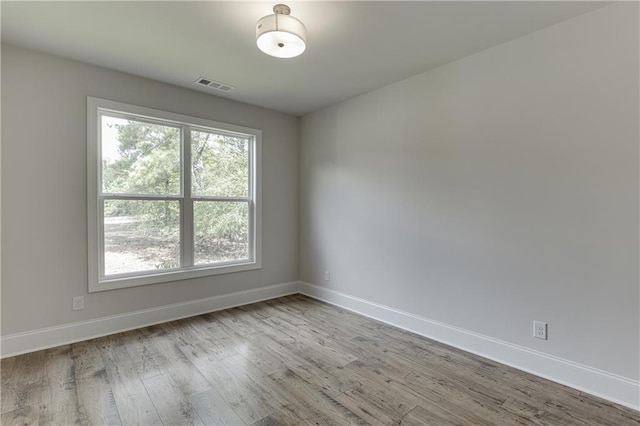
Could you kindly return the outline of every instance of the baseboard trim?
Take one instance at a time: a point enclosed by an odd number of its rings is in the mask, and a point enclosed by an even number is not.
[[[304,282],[289,282],[264,287],[122,314],[3,336],[0,339],[0,358],[8,357],[76,342],[183,318],[235,307],[298,293],[320,300],[475,354],[628,407],[640,411],[640,381],[634,380],[558,357],[440,322],[336,291]]]
[[[63,325],[2,336],[0,340],[0,357],[3,358],[94,338],[188,317],[271,299],[297,293],[298,289],[298,282],[289,282],[264,287],[163,306]]]
[[[299,292],[305,295],[412,332],[420,335],[495,361],[628,407],[640,411],[640,381],[634,380],[581,364],[467,330],[423,317],[305,282],[299,282]]]

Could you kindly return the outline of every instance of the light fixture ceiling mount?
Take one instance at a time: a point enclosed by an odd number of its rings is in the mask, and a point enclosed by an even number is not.
[[[259,49],[263,52],[269,55],[280,58],[291,58],[300,55],[306,48],[306,29],[303,23],[296,18],[290,15],[290,8],[286,5],[282,4],[278,4],[273,7],[274,14],[263,17],[257,22],[256,29],[256,42]]]

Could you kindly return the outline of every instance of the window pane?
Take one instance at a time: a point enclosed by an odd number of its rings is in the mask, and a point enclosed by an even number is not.
[[[248,202],[230,202],[194,201],[194,263],[198,265],[245,259],[249,259],[248,242],[249,227],[248,216]]]
[[[192,157],[192,191],[195,196],[203,196],[247,197],[249,192],[249,139],[240,137],[234,137],[201,131],[191,131]]]
[[[106,193],[119,193],[161,195],[175,195],[180,193],[180,149],[181,137],[179,128],[135,121],[103,115],[101,124],[102,146],[102,191]]]
[[[180,267],[180,229],[179,220],[180,214],[178,201],[134,200],[104,200],[104,247],[105,275],[161,270]]]

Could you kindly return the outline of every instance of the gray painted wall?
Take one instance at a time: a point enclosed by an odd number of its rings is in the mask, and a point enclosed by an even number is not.
[[[297,168],[299,131],[298,118],[117,72],[9,46],[2,45],[2,331],[4,335],[229,293],[297,279],[297,230],[298,208]],[[191,280],[89,294],[87,290],[86,96],[92,96],[261,129],[263,134],[263,268],[259,270]],[[85,310],[72,312],[71,297],[85,295]]]
[[[300,279],[365,299],[637,380],[640,376],[639,247],[639,205],[638,4],[626,3],[607,7],[303,117],[301,126],[300,197]],[[549,322],[549,341],[532,338],[532,320]],[[323,271],[331,271],[331,281],[325,284]]]

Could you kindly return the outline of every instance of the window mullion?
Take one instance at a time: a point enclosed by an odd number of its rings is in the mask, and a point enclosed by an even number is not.
[[[100,194],[101,200],[145,200],[168,201],[178,201],[182,199],[182,196],[174,195],[169,195],[165,196],[161,195],[130,194],[125,193],[119,194],[108,193],[106,194]]]
[[[193,214],[193,203],[191,191],[192,186],[191,179],[191,172],[192,168],[191,161],[191,126],[182,126],[182,138],[183,142],[182,161],[182,190],[183,194],[182,207],[182,235],[181,244],[182,250],[181,257],[183,267],[190,267],[194,265],[194,237]]]

